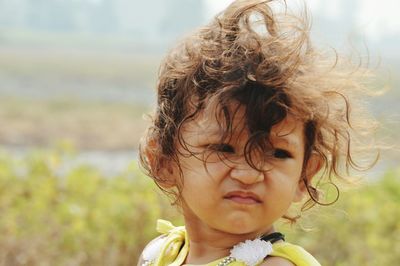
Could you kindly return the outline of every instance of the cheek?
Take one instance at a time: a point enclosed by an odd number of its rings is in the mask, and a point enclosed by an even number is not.
[[[277,169],[282,175],[290,176],[294,178],[299,177],[300,177],[302,171],[302,167],[303,161],[299,159],[290,159],[290,160],[279,162],[273,164],[273,169]]]
[[[230,169],[231,169],[226,163],[219,161],[221,162],[213,163],[208,163],[207,165],[207,169],[204,170],[210,178],[217,182],[220,180],[225,178],[228,177]]]
[[[301,174],[301,167],[294,165],[286,165],[286,167],[274,168],[267,174],[267,186],[274,191],[281,193],[287,193],[287,195],[293,194],[296,190],[298,186]]]
[[[183,169],[183,180],[182,195],[186,200],[191,201],[195,198],[203,197],[203,200],[212,199],[216,196],[220,194],[221,187],[221,183],[228,177],[229,173],[229,168],[225,164],[220,162],[216,163],[207,164],[206,169],[201,161],[201,163],[197,165],[192,164],[191,168]],[[205,199],[204,195],[208,195]]]
[[[187,168],[185,172],[185,177],[193,179],[200,183],[204,183],[217,182],[219,180],[228,176],[230,167],[225,163],[221,161],[213,163],[208,163],[208,162],[204,164],[202,161],[198,160],[197,162],[191,162],[187,164]]]

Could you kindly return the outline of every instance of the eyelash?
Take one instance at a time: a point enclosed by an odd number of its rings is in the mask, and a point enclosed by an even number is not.
[[[227,144],[210,144],[209,146],[208,144],[208,149],[209,149],[213,151],[225,153],[234,153],[235,151],[233,147],[231,145]]]
[[[274,157],[278,159],[285,159],[292,158],[292,157],[291,153],[285,150],[281,149],[275,149],[274,153],[273,154]]]
[[[207,148],[213,151],[225,153],[234,153],[235,151],[233,147],[231,145],[227,144],[210,144]],[[275,149],[273,156],[278,159],[285,159],[292,158],[292,157],[291,153],[283,149]]]

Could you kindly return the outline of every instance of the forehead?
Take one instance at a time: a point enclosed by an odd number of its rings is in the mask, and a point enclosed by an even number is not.
[[[185,140],[209,139],[214,140],[220,139],[222,135],[228,131],[233,140],[241,138],[244,136],[248,137],[250,134],[248,131],[246,124],[245,107],[237,105],[232,105],[229,109],[231,117],[231,126],[229,130],[224,119],[220,114],[216,108],[207,108],[201,111],[194,119],[187,122],[185,124],[182,128],[182,133]],[[278,141],[283,142],[291,146],[300,146],[304,145],[304,127],[303,123],[290,114],[288,114],[285,119],[273,126],[272,127],[269,133],[269,139],[274,142]]]

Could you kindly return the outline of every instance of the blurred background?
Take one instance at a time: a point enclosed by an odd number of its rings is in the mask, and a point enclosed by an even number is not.
[[[139,170],[136,162],[138,142],[148,123],[144,116],[155,107],[155,84],[159,64],[163,56],[178,39],[209,20],[232,1],[219,0],[0,0],[0,265],[135,265],[139,253],[147,241],[156,235],[154,227],[157,218],[162,217],[181,223],[180,218],[154,186]],[[377,265],[396,264],[400,258],[400,223],[400,171],[398,166],[400,78],[400,19],[397,12],[400,8],[400,2],[393,0],[374,1],[370,0],[307,0],[313,19],[313,39],[318,46],[333,47],[340,53],[357,54],[378,76],[372,85],[378,89],[385,87],[389,89],[384,95],[374,98],[368,107],[382,124],[377,136],[393,147],[382,152],[381,161],[365,178],[364,185],[342,193],[341,198],[336,205],[312,212],[293,230],[283,225],[291,241],[299,243],[311,251],[325,265]],[[286,1],[294,10],[301,5],[297,1]]]

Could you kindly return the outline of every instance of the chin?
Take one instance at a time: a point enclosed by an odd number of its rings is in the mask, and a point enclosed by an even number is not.
[[[254,225],[254,221],[252,224],[250,221],[246,221],[236,220],[231,222],[225,227],[225,231],[229,231],[229,233],[234,234],[247,234],[255,232],[258,228]]]
[[[248,229],[247,230],[242,228],[238,229],[240,228],[238,228],[230,230],[229,234],[230,232],[230,234],[239,235],[243,235],[250,234],[254,233],[254,230]]]

